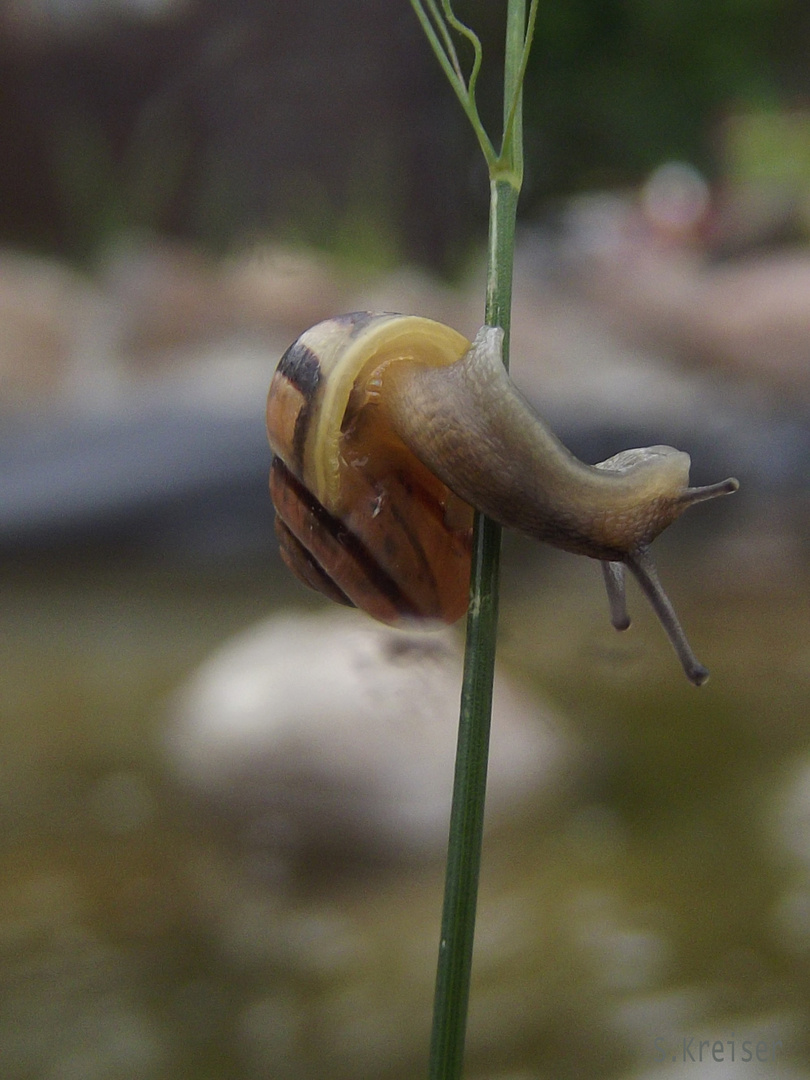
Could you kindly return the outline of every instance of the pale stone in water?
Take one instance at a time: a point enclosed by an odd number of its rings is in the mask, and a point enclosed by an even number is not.
[[[349,611],[314,616],[288,615],[266,620],[225,645],[199,669],[177,695],[167,739],[169,757],[176,775],[207,802],[232,811],[251,835],[272,850],[297,852],[331,846],[386,858],[441,854],[446,844],[452,786],[462,664],[460,645],[454,631],[425,632],[385,628]],[[489,818],[502,818],[532,800],[557,791],[568,755],[564,737],[549,713],[500,673],[496,677],[493,729],[488,788]]]

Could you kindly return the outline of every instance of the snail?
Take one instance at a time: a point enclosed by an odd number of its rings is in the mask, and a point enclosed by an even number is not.
[[[325,320],[303,333],[282,356],[270,386],[266,421],[273,458],[270,487],[277,513],[276,529],[284,561],[306,584],[391,624],[414,618],[454,622],[467,608],[473,507],[503,525],[565,550],[601,560],[613,626],[620,630],[629,626],[625,592],[625,568],[635,576],[661,622],[690,681],[701,686],[709,674],[695,656],[657,576],[649,550],[652,540],[690,505],[738,490],[733,477],[705,487],[688,487],[690,456],[667,445],[627,450],[593,466],[581,462],[552,433],[514,385],[502,363],[503,331],[484,325],[472,343],[455,329],[423,317],[357,312]]]

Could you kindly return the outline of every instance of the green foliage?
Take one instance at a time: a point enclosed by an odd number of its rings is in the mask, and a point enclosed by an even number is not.
[[[777,101],[786,91],[780,84],[780,52],[784,49],[789,10],[786,0],[591,0],[568,0],[561,4],[540,5],[535,51],[525,85],[526,157],[534,194],[581,188],[597,183],[633,180],[665,159],[684,158],[709,169],[716,165],[712,142],[713,128],[728,109]]]
[[[446,76],[458,98],[473,129],[486,162],[491,180],[503,180],[519,191],[522,185],[522,136],[517,130],[520,125],[521,96],[537,14],[538,0],[531,0],[526,25],[518,25],[514,19],[507,23],[506,64],[503,97],[503,131],[500,149],[496,150],[480,118],[476,101],[476,87],[484,54],[478,35],[455,16],[449,0],[441,0],[441,7],[433,0],[411,0],[412,6]],[[465,71],[455,44],[454,33],[472,49],[473,57],[469,72]],[[509,57],[514,58],[510,66]]]
[[[726,126],[725,153],[726,170],[732,182],[762,184],[802,192],[810,191],[810,114],[805,110],[786,112],[775,112],[768,110],[759,110],[733,118]]]

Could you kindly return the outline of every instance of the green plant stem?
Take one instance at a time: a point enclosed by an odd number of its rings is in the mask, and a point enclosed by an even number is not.
[[[458,1080],[462,1073],[482,845],[498,613],[500,526],[477,513],[474,527],[470,606],[468,613],[464,671],[446,871],[444,902],[435,993],[429,1080]],[[488,324],[503,326],[508,338],[515,218],[518,192],[507,182],[492,182],[490,249],[486,313]]]
[[[517,206],[519,191],[512,183],[502,180],[492,180],[490,186],[490,206],[488,260],[485,311],[485,321],[487,325],[501,327],[504,331],[504,343],[503,360],[505,366],[509,368],[509,355],[514,244]]]
[[[499,561],[501,530],[495,523],[477,513],[474,530],[470,601],[446,873],[445,891],[435,993],[429,1080],[458,1080],[462,1075],[482,845],[498,614]],[[511,124],[512,158],[507,181],[492,174],[485,321],[504,330],[504,364],[508,364],[515,223],[522,167],[522,136],[520,80],[522,76],[525,11],[524,0],[510,0],[507,24],[507,60],[505,69],[504,124]]]

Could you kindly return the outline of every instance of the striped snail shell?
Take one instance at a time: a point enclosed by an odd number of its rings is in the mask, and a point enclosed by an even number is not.
[[[691,504],[735,491],[739,483],[731,478],[707,487],[688,488],[690,456],[669,446],[626,450],[595,466],[583,464],[558,440],[515,387],[502,364],[502,331],[484,326],[472,343],[450,327],[421,317],[360,312],[329,319],[306,331],[283,355],[271,384],[267,408],[268,435],[275,455],[271,470],[271,491],[277,512],[276,527],[284,560],[306,584],[391,624],[410,617],[453,622],[466,611],[468,592],[472,509],[557,547],[601,560],[614,627],[629,627],[625,596],[625,567],[635,575],[661,621],[690,680],[699,686],[709,675],[693,654],[648,554],[651,541]]]
[[[467,608],[473,512],[409,450],[393,432],[378,406],[380,368],[416,350],[427,364],[448,364],[458,360],[469,348],[469,341],[453,329],[423,318],[355,313],[326,320],[305,332],[283,355],[270,386],[267,409],[267,428],[274,455],[270,485],[277,512],[276,530],[284,562],[307,584],[335,600],[357,606],[382,621],[393,625],[410,618],[454,623]]]

